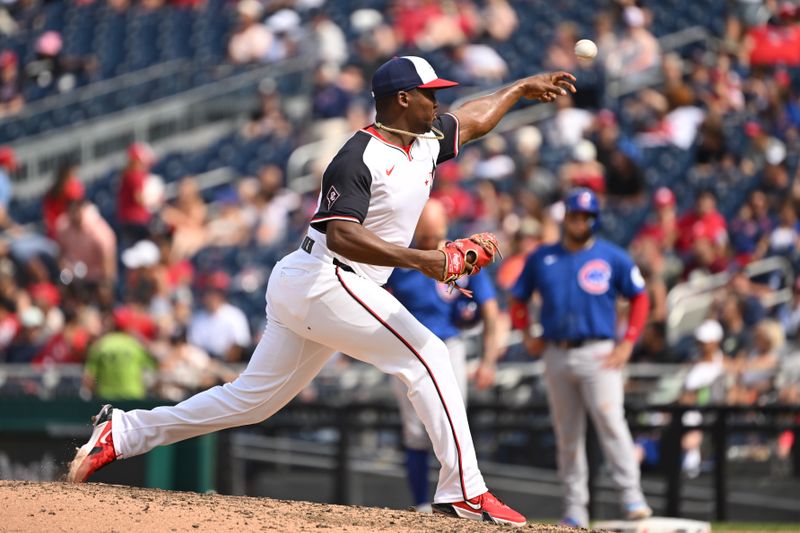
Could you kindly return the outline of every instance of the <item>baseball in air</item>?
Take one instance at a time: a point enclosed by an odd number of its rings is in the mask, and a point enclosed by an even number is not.
[[[598,49],[596,45],[592,40],[588,39],[583,39],[576,42],[574,50],[575,54],[578,58],[587,60],[594,59],[598,53]]]

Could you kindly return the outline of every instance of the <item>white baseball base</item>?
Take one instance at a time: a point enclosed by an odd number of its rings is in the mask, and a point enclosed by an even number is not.
[[[711,525],[707,522],[686,519],[662,517],[652,517],[647,519],[635,521],[629,521],[621,520],[596,522],[592,524],[592,528],[621,533],[711,533]]]

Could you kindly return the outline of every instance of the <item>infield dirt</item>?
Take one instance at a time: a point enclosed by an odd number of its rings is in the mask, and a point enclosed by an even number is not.
[[[332,505],[261,498],[180,492],[91,483],[80,485],[55,482],[0,481],[0,532],[114,532],[125,533],[186,532],[249,532],[276,531],[283,532],[324,531],[354,533],[381,532],[455,532],[468,533],[513,531],[509,528],[472,521],[391,509]],[[580,530],[543,524],[527,524],[521,531],[576,533]]]

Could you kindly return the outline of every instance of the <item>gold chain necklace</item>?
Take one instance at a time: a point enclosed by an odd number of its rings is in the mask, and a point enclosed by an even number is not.
[[[427,139],[440,140],[444,139],[444,135],[442,131],[438,130],[437,128],[431,127],[433,135],[429,135],[426,133],[420,134],[398,129],[388,127],[377,121],[375,123],[375,127],[392,133],[406,135],[421,139]]]

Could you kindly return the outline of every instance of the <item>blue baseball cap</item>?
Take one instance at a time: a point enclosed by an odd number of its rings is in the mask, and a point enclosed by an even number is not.
[[[372,92],[375,99],[379,99],[403,91],[409,91],[416,88],[422,88],[439,89],[457,86],[457,82],[439,78],[430,64],[424,58],[413,56],[393,57],[377,69],[372,78]]]

